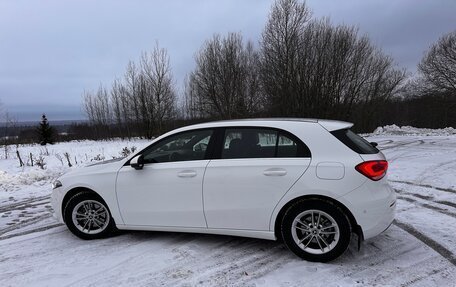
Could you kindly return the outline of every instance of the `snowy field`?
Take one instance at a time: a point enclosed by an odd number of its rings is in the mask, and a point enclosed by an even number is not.
[[[52,218],[49,200],[52,179],[69,169],[64,153],[68,153],[73,168],[102,159],[117,158],[124,147],[142,147],[148,143],[140,140],[130,142],[122,141],[94,142],[90,141],[63,143],[48,147],[28,146],[11,147],[8,160],[0,154],[0,286],[227,286],[431,286],[456,286],[456,133],[454,129],[438,130],[403,129],[391,126],[367,136],[368,140],[378,142],[390,163],[389,180],[398,194],[398,211],[395,223],[386,232],[364,243],[359,253],[354,240],[344,255],[335,261],[325,264],[312,263],[300,260],[278,242],[225,236],[150,232],[127,232],[106,240],[86,241],[78,239]],[[46,164],[44,171],[38,166],[19,167],[16,148],[26,164],[30,164],[30,152],[34,161],[41,156]]]

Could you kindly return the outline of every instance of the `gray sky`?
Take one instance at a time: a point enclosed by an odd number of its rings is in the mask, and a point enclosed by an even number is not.
[[[157,40],[161,47],[166,48],[170,56],[176,86],[180,88],[186,75],[194,67],[194,55],[206,39],[210,38],[214,33],[241,32],[246,39],[251,39],[257,44],[273,0],[191,0],[145,1],[133,0],[125,1],[107,0],[103,1],[87,0],[64,1],[0,0],[0,100],[9,113],[18,120],[39,120],[41,113],[46,112],[50,120],[79,119],[83,117],[80,107],[82,91],[96,89],[100,82],[108,86],[115,77],[121,77],[129,60],[138,60],[141,51],[151,50]],[[414,72],[426,49],[442,35],[456,29],[456,0],[402,0],[398,1],[362,0],[311,0],[306,2],[313,12],[314,19],[329,15],[332,22],[359,26],[360,33],[366,33],[385,53],[394,57],[398,66]]]

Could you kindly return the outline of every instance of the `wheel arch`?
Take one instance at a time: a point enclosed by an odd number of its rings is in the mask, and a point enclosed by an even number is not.
[[[319,200],[329,202],[334,205],[340,208],[348,218],[352,227],[352,232],[356,233],[360,238],[363,238],[363,234],[361,229],[351,211],[343,204],[339,201],[333,198],[327,196],[321,195],[312,194],[310,195],[305,195],[297,197],[293,199],[288,202],[282,207],[278,213],[274,223],[274,233],[277,239],[281,241],[282,240],[282,236],[280,231],[280,227],[283,217],[290,206],[299,201],[303,200],[307,201],[314,200]]]
[[[65,208],[69,200],[75,195],[80,192],[85,191],[92,193],[95,197],[102,201],[107,207],[109,210],[109,207],[105,201],[98,193],[91,189],[86,187],[74,187],[67,192],[62,200],[61,207],[62,218],[65,223]]]

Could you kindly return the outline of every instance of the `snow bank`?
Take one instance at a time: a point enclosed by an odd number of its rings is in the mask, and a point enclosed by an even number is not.
[[[9,146],[6,157],[3,150],[0,154],[0,201],[11,196],[17,198],[46,195],[51,191],[51,182],[67,171],[98,162],[104,160],[108,160],[122,156],[123,150],[125,148],[138,150],[148,144],[149,140],[134,139],[130,141],[121,139],[109,141],[80,141],[64,142],[46,146],[34,145],[25,145]],[[43,169],[36,165],[36,161],[41,157],[45,165]],[[17,152],[20,154],[25,166],[20,167]],[[64,154],[67,154],[72,166],[68,167],[68,161]],[[33,167],[31,161],[30,156],[32,156],[34,162]]]
[[[414,135],[445,136],[452,135],[456,134],[456,129],[452,127],[447,127],[443,129],[437,129],[419,128],[408,126],[402,126],[400,127],[394,124],[392,125],[388,125],[383,127],[379,127],[375,129],[372,135]]]

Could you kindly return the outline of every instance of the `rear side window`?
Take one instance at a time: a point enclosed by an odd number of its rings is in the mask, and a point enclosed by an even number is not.
[[[277,157],[297,157],[299,153],[298,150],[299,143],[295,141],[284,135],[280,135],[278,139],[277,146]],[[310,152],[306,153],[310,155]],[[302,155],[303,151],[302,153],[301,151],[301,157]]]
[[[332,131],[331,134],[332,134],[343,143],[348,147],[354,151],[360,154],[375,154],[379,152],[377,148],[372,145],[366,140],[360,136],[348,129],[342,129],[340,130]]]
[[[224,144],[222,152],[222,159],[241,158],[270,158],[275,156],[275,148],[277,140],[277,132],[273,130],[261,129],[227,129],[225,133]]]
[[[264,128],[234,128],[226,129],[225,132],[221,154],[221,159],[248,158],[272,158],[277,157],[282,158],[305,157],[310,157],[310,151],[305,144],[292,135],[280,130]]]

